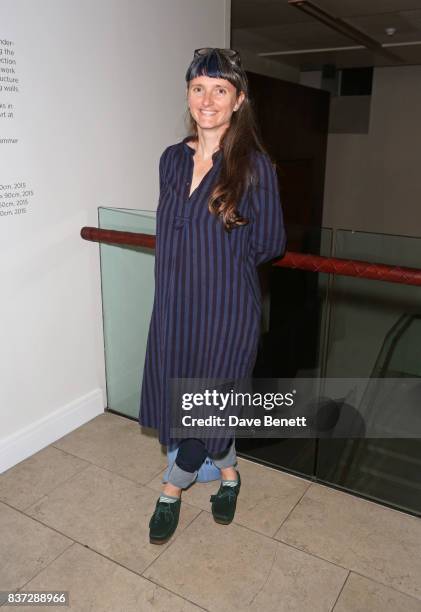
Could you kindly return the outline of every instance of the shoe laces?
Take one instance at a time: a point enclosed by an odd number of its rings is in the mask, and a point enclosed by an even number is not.
[[[212,495],[211,498],[211,502],[222,499],[226,498],[230,501],[236,500],[237,494],[234,487],[228,486],[222,486],[220,490],[216,495]]]
[[[159,502],[155,510],[153,517],[153,522],[158,521],[161,517],[161,516],[169,523],[172,519],[172,514],[171,503],[165,502]]]

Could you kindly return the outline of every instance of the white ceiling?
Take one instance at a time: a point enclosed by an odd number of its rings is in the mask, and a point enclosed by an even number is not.
[[[312,2],[335,17],[340,18],[381,44],[395,44],[386,48],[402,59],[399,63],[366,49],[325,51],[321,52],[308,50],[359,46],[357,42],[337,32],[298,9],[288,4],[287,0],[232,0],[232,47],[241,50],[246,50],[255,54],[288,51],[293,53],[267,56],[269,59],[291,65],[302,70],[318,70],[325,64],[334,64],[338,68],[365,66],[378,66],[416,64],[421,64],[421,0],[312,0]],[[386,35],[385,28],[396,27],[396,33],[392,36]],[[420,44],[399,46],[394,43],[420,42]]]

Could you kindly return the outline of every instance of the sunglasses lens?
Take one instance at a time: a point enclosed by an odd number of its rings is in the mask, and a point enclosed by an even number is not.
[[[210,48],[203,48],[195,50],[194,54],[197,55],[205,55],[209,53],[212,49]]]
[[[231,59],[238,59],[239,55],[237,51],[230,49],[217,49],[220,53],[225,55]],[[196,56],[201,55],[199,56],[206,55],[212,51],[216,50],[212,48],[201,48],[195,50],[194,55]]]

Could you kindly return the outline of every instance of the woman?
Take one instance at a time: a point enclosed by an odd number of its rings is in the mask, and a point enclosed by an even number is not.
[[[247,79],[237,52],[232,49],[197,49],[186,74],[190,129],[190,135],[181,142],[166,148],[160,159],[160,193],[157,216],[155,263],[155,298],[147,344],[139,416],[140,425],[158,429],[160,442],[166,445],[178,444],[178,453],[150,522],[150,542],[157,544],[166,543],[177,527],[181,501],[181,491],[193,482],[202,463],[209,455],[221,472],[221,485],[216,495],[211,496],[212,514],[217,522],[228,524],[233,520],[241,481],[237,470],[234,440],[221,437],[176,440],[171,436],[168,380],[172,378],[245,378],[251,376],[257,354],[261,314],[261,295],[256,266],[283,254],[286,241],[275,170],[258,139],[249,99]]]

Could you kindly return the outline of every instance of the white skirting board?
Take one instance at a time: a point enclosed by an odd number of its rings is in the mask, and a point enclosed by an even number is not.
[[[73,401],[15,433],[0,441],[0,474],[81,426],[104,412],[104,401],[102,388],[98,388]]]

